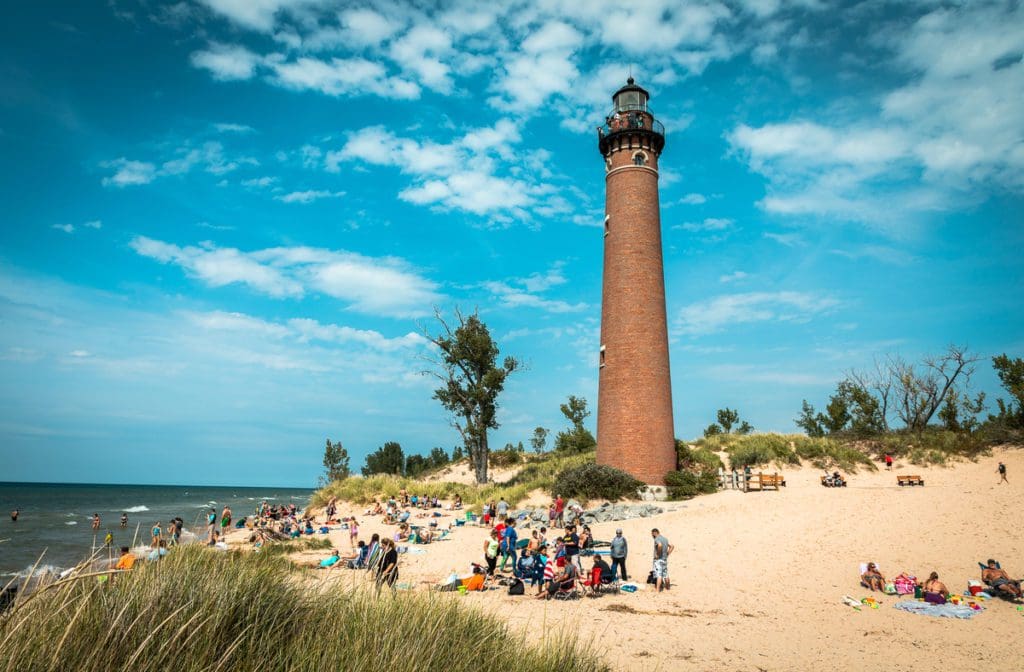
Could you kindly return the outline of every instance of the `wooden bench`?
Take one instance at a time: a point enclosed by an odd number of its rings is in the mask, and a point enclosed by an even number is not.
[[[924,481],[922,477],[918,475],[897,475],[898,486],[913,486],[917,485],[924,486]]]
[[[833,485],[827,482],[832,478],[824,475],[820,477],[821,485],[827,487],[847,487],[847,482],[844,477],[840,476],[840,481],[839,486]]]
[[[747,492],[755,488],[761,491],[771,488],[777,490],[781,487],[786,487],[786,482],[784,476],[777,474],[767,474],[760,473],[749,476],[746,485]]]

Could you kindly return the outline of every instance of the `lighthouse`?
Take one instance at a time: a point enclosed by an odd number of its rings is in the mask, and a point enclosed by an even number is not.
[[[597,463],[619,468],[649,485],[656,495],[664,492],[665,475],[676,468],[676,463],[658,186],[660,155],[665,143],[664,128],[648,108],[649,93],[629,78],[627,84],[613,94],[613,109],[598,129],[599,149],[604,161],[606,188],[597,435]]]

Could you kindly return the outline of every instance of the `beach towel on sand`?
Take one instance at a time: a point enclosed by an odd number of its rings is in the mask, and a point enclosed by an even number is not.
[[[894,607],[897,609],[920,615],[936,617],[951,618],[967,620],[982,612],[984,608],[977,610],[965,605],[954,605],[950,603],[939,605],[907,600],[895,603]]]

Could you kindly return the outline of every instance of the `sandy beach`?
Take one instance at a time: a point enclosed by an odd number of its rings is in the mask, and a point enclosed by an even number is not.
[[[971,620],[939,619],[905,613],[891,607],[901,597],[876,595],[883,603],[880,608],[855,610],[840,601],[847,593],[859,599],[872,594],[858,585],[859,563],[874,560],[889,579],[904,570],[921,578],[936,570],[953,593],[963,592],[968,579],[980,578],[977,562],[996,557],[1015,579],[1024,574],[1024,534],[1018,520],[1024,485],[1024,452],[996,450],[992,456],[943,468],[895,465],[894,471],[849,474],[847,488],[821,488],[818,470],[809,467],[784,469],[788,486],[777,492],[721,492],[685,502],[665,503],[665,513],[650,518],[593,525],[596,539],[608,540],[620,526],[631,545],[627,569],[642,584],[652,563],[651,527],[658,527],[676,548],[669,562],[673,589],[660,595],[649,589],[566,602],[548,602],[507,595],[504,589],[466,595],[438,594],[498,615],[534,640],[562,628],[591,643],[615,669],[688,670],[726,669],[747,670],[858,670],[879,665],[892,670],[952,669],[1019,670],[1024,659],[1024,613],[1002,600],[985,601],[986,610]],[[425,552],[400,556],[400,582],[425,591],[454,569],[464,575],[473,561],[481,562],[484,527],[457,527],[447,540],[419,547]],[[339,515],[357,515],[362,540],[374,533],[393,535],[395,528],[362,514],[363,507],[340,506]],[[364,572],[311,570],[311,575],[342,584],[367,580]],[[896,473],[921,474],[925,487],[897,487]],[[331,532],[333,544],[346,553],[350,547],[347,530]],[[1006,462],[1010,485],[997,485],[996,464]],[[326,552],[292,555],[297,562],[312,564]],[[242,545],[244,534],[236,530],[229,542]],[[452,517],[447,511],[438,524],[446,528]]]

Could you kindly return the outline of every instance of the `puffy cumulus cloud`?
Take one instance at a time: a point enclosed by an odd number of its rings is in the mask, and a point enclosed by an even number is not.
[[[373,258],[350,252],[304,247],[284,247],[246,252],[233,248],[219,248],[211,243],[183,247],[145,237],[137,237],[129,244],[136,253],[163,263],[179,266],[189,275],[212,287],[218,287],[238,283],[274,298],[299,298],[310,292],[321,293],[345,302],[351,310],[369,314],[402,317],[424,315],[440,298],[437,284],[419,274],[404,261],[393,257]]]
[[[207,49],[199,50],[192,53],[190,57],[191,62],[194,67],[207,70],[214,79],[221,81],[248,80],[254,76],[258,65],[261,61],[261,57],[242,46],[211,43]]]
[[[226,19],[239,29],[271,36],[279,49],[256,54],[241,46],[216,43],[191,55],[193,64],[220,80],[247,79],[264,70],[269,83],[293,89],[312,90],[335,96],[356,92],[388,98],[416,99],[424,89],[446,94],[457,92],[460,79],[485,73],[490,80],[490,104],[500,110],[528,114],[556,102],[569,109],[567,128],[578,131],[588,130],[575,121],[580,107],[585,107],[594,95],[579,83],[593,79],[593,70],[605,68],[583,54],[602,52],[621,63],[642,56],[658,56],[656,70],[644,73],[648,80],[664,85],[701,72],[715,59],[727,59],[740,49],[725,32],[739,25],[739,17],[718,0],[620,2],[616,0],[551,0],[541,3],[497,3],[486,5],[468,0],[445,0],[435,3],[396,3],[386,0],[368,0],[357,7],[327,0],[200,0],[215,15]],[[775,12],[766,7],[756,13],[767,20]],[[369,70],[369,64],[376,66],[371,76],[357,77],[357,72]],[[617,83],[624,79],[622,65],[617,65]]]
[[[106,186],[124,187],[126,186],[148,184],[156,178],[157,170],[154,164],[121,157],[110,161],[103,162],[99,165],[104,168],[112,168],[115,172],[111,176],[102,178],[102,184]]]
[[[700,336],[721,331],[731,325],[758,322],[805,322],[838,306],[840,302],[834,297],[806,292],[782,291],[778,292],[754,292],[724,295],[691,304],[680,309],[674,322],[674,331],[680,335]]]
[[[401,137],[383,127],[369,127],[351,133],[342,148],[325,153],[325,168],[330,172],[339,172],[344,164],[351,162],[398,168],[401,173],[413,176],[413,183],[398,192],[399,199],[416,204],[463,211],[478,215],[489,214],[499,223],[507,223],[509,218],[524,219],[540,195],[548,193],[551,189],[540,182],[536,176],[529,178],[496,174],[503,164],[497,159],[509,159],[514,146],[521,141],[518,125],[504,118],[489,127],[473,129],[447,143]],[[563,203],[559,212],[569,207]]]
[[[265,58],[263,63],[270,72],[269,80],[276,85],[293,90],[312,90],[333,96],[353,94],[373,94],[384,98],[403,99],[414,99],[420,96],[420,87],[414,82],[398,77],[389,76],[385,67],[376,62],[359,57],[349,58],[333,58],[326,60],[310,57],[301,57],[291,60],[283,54],[274,54]]]
[[[880,59],[898,82],[875,101],[865,101],[866,111],[858,117],[824,121],[805,118],[755,127],[741,123],[726,135],[732,149],[768,179],[768,194],[759,204],[769,212],[806,217],[829,217],[865,223],[891,238],[917,234],[924,213],[969,205],[984,197],[986,186],[1024,194],[1024,95],[1024,66],[1021,62],[1024,40],[1024,8],[1017,4],[975,4],[956,7],[919,6],[919,16],[911,25],[880,26],[875,39],[876,46],[889,51]]]

